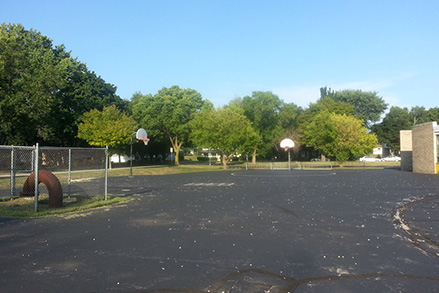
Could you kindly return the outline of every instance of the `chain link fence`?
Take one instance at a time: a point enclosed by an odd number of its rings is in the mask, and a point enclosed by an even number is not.
[[[0,197],[11,197],[19,195],[22,189],[24,183],[31,173],[41,170],[49,171],[57,177],[61,184],[64,197],[76,195],[91,196],[103,195],[107,198],[108,158],[108,150],[105,148],[74,148],[52,147],[39,147],[38,144],[32,147],[18,146],[0,146]],[[47,194],[47,186],[40,184],[38,188],[38,194]]]
[[[246,163],[246,170],[275,170],[332,170],[333,167],[331,163],[319,163],[309,162],[311,163],[303,162],[265,162],[267,163],[261,162],[255,163]]]

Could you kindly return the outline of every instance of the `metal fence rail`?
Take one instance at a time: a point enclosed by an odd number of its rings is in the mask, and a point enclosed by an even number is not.
[[[108,174],[108,148],[78,148],[56,147],[39,147],[38,144],[32,147],[24,146],[0,146],[0,197],[12,197],[19,194],[27,177],[34,172],[37,176],[39,170],[43,170],[51,172],[57,177],[62,186],[64,196],[81,195],[90,196],[103,195],[107,198]],[[37,206],[38,193],[47,193],[47,189],[45,185],[36,186],[36,204]]]
[[[302,163],[302,170],[332,170],[333,167],[331,163]]]
[[[256,163],[246,163],[246,170],[332,170],[332,164],[328,163],[322,163],[290,162],[291,163],[285,162],[260,162]]]

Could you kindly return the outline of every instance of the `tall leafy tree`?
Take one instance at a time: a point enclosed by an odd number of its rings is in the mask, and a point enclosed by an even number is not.
[[[353,115],[359,119],[362,120],[364,125],[369,128],[374,123],[380,120],[382,115],[387,108],[387,105],[381,96],[380,98],[376,92],[364,92],[360,90],[343,90],[335,92],[331,95],[334,100],[340,102],[344,102],[350,104],[354,106],[354,110]]]
[[[400,130],[410,130],[413,125],[434,121],[439,121],[439,108],[431,108],[426,111],[425,107],[419,106],[412,107],[411,109],[393,106],[380,123],[372,126],[371,131],[377,135],[379,142],[384,143],[391,149],[395,151],[400,151]]]
[[[279,118],[278,123],[278,128],[280,128],[279,132],[283,135],[286,133],[290,132],[298,127],[298,119],[303,110],[302,108],[293,103],[284,103],[280,109],[278,114]]]
[[[428,111],[429,121],[434,121],[439,122],[439,108],[437,107],[433,107],[435,108],[430,108]]]
[[[362,125],[362,121],[350,115],[331,113],[327,111],[323,111],[313,117],[309,124],[305,125],[303,131],[303,143],[307,146],[312,147],[324,153],[325,155],[335,157],[338,161],[343,162],[352,159],[356,159],[372,151],[377,142],[376,136],[368,133],[368,130]]]
[[[412,107],[410,111],[410,115],[412,119],[412,124],[414,125],[429,122],[431,121],[430,115],[428,110],[425,109],[425,107],[415,106],[416,107]]]
[[[308,108],[303,111],[298,118],[299,128],[303,128],[303,126],[308,124],[318,114],[322,112],[330,112],[328,113],[351,115],[354,113],[354,106],[350,104],[343,102],[336,101],[329,96],[323,96],[318,100],[315,103],[311,103]]]
[[[381,143],[385,143],[391,149],[396,151],[400,151],[400,130],[409,130],[413,125],[413,117],[410,112],[407,108],[402,108],[394,106],[390,108],[389,112],[383,119],[381,123],[372,126],[371,131],[377,135],[378,139]]]
[[[72,139],[78,131],[77,127],[83,114],[93,109],[102,110],[106,107],[114,105],[123,111],[127,111],[128,106],[128,102],[121,99],[116,93],[116,87],[106,82],[99,76],[87,69],[86,65],[75,59],[71,61],[74,65],[68,68],[68,82],[65,87],[61,88],[57,96],[57,102],[54,106],[52,116],[59,122],[53,125],[58,126],[56,130],[57,135],[63,139],[57,143],[74,145],[76,142]]]
[[[192,120],[195,113],[200,111],[204,107],[212,107],[212,105],[208,100],[203,100],[201,94],[192,89],[182,89],[177,86],[173,86],[169,88],[164,87],[160,90],[154,96],[150,95],[143,96],[138,93],[134,94],[130,107],[134,118],[155,139],[168,139],[175,151],[175,164],[179,165],[179,153],[182,145],[190,143],[189,137],[191,130],[189,122]]]
[[[0,143],[17,144],[27,144],[47,139],[51,136],[52,132],[50,125],[52,106],[56,101],[57,91],[67,83],[67,75],[66,70],[71,64],[70,59],[62,60],[57,55],[61,48],[54,49],[50,39],[35,31],[26,31],[23,26],[1,24],[0,29],[0,133]]]
[[[0,144],[21,144],[28,145],[38,142],[53,145],[74,145],[80,142],[76,137],[79,120],[82,114],[94,108],[101,109],[105,106],[116,104],[122,107],[124,103],[119,97],[115,95],[116,88],[104,81],[88,70],[86,66],[70,56],[63,45],[54,46],[49,38],[34,30],[26,30],[21,24],[1,24],[0,29]]]
[[[244,111],[245,116],[251,121],[254,128],[261,138],[262,139],[254,142],[258,142],[258,144],[254,146],[252,157],[252,161],[256,162],[256,155],[266,156],[273,148],[274,144],[279,138],[279,112],[283,104],[283,101],[279,99],[279,97],[271,92],[265,92],[257,91],[252,93],[252,96],[247,96],[243,98],[240,104]]]
[[[334,92],[331,88],[326,87],[322,87],[321,89],[320,87],[320,98],[329,97],[333,98],[335,94],[335,90]]]
[[[293,103],[285,103],[276,95],[271,92],[255,91],[251,96],[247,96],[239,100],[235,99],[229,105],[238,105],[243,109],[246,116],[252,123],[252,126],[261,138],[254,147],[252,155],[252,161],[255,162],[257,157],[272,158],[277,150],[278,142],[297,125],[297,119],[302,109]]]
[[[223,107],[225,108],[205,110],[197,114],[195,118],[191,123],[192,128],[191,139],[199,146],[217,150],[221,156],[224,170],[226,169],[233,156],[237,154],[245,154],[251,152],[261,139],[257,132],[253,128],[249,119],[244,114],[241,108],[236,106]]]
[[[333,154],[340,163],[352,159],[357,159],[364,155],[372,153],[373,149],[377,143],[377,138],[374,134],[370,134],[368,130],[362,125],[362,121],[352,116],[344,115],[339,115],[333,114],[331,117],[331,121],[337,129],[337,137],[334,144]]]
[[[102,111],[95,109],[84,114],[81,122],[78,127],[78,137],[87,141],[90,145],[103,147],[104,146],[109,146],[115,148],[120,146],[129,144],[131,136],[137,127],[137,124],[133,118],[122,113],[115,105],[105,107]]]

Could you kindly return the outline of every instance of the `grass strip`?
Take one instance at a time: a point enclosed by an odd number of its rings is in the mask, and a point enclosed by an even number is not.
[[[39,211],[35,214],[34,207],[34,197],[15,197],[11,200],[10,198],[4,198],[0,200],[0,217],[20,218],[24,217],[28,218],[33,217],[41,217],[82,211],[107,206],[130,200],[130,198],[122,197],[110,197],[105,201],[103,196],[72,196],[69,198],[64,198],[63,203],[63,207],[54,209],[49,209],[48,202],[48,195],[46,194],[39,195],[38,207]]]

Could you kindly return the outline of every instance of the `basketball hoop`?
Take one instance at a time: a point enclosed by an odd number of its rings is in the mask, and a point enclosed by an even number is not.
[[[150,139],[148,138],[140,138],[138,139],[144,142],[144,145],[148,145],[148,143]]]
[[[295,145],[292,139],[286,138],[287,139],[283,139],[280,143],[280,147],[284,149],[288,154],[288,169],[291,170],[291,165],[290,160],[291,162],[290,153],[289,149],[293,148]]]
[[[130,155],[130,175],[131,177],[133,173],[132,169],[133,153],[132,155],[133,143],[133,136],[135,135],[137,140],[139,140],[143,141],[145,145],[148,145],[149,139],[147,136],[147,132],[142,128],[139,129],[131,135]]]
[[[137,139],[144,142],[145,145],[148,145],[149,140],[150,140],[147,136],[147,135],[146,131],[142,128],[140,128],[136,133],[136,139]]]
[[[295,144],[294,143],[292,140],[287,138],[287,139],[282,140],[280,144],[280,147],[284,149],[286,151],[287,151],[291,148],[293,148]]]

